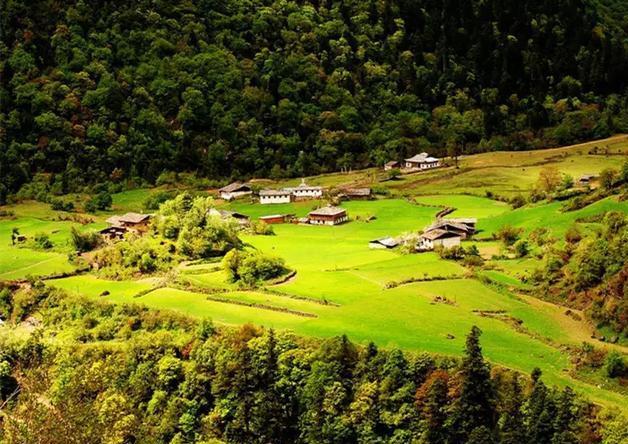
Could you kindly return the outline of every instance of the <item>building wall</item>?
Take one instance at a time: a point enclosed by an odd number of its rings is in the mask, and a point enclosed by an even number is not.
[[[286,203],[290,203],[291,201],[291,196],[289,195],[283,195],[275,196],[277,195],[273,195],[271,196],[260,196],[260,203],[263,204],[271,204]]]
[[[331,216],[314,216],[309,218],[310,224],[319,225],[335,225],[340,224],[347,221],[348,219],[347,215],[343,215],[343,216],[335,218]]]
[[[250,191],[240,191],[238,192],[222,192],[220,193],[220,197],[225,200],[230,200],[235,199],[239,197],[252,194],[252,192]]]
[[[454,246],[459,246],[460,244],[460,237],[450,237],[452,238],[448,238],[438,239],[434,240],[434,246],[440,245],[444,247],[445,248],[450,248]]]

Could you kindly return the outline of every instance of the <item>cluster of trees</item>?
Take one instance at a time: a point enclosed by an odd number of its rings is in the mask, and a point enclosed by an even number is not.
[[[0,202],[40,172],[56,194],[83,189],[88,184],[129,179],[155,181],[163,171],[194,171],[213,178],[300,175],[380,163],[426,149],[438,155],[494,149],[522,149],[604,136],[628,130],[626,29],[622,2],[605,0],[534,0],[505,3],[499,0],[445,1],[426,0],[358,1],[254,1],[226,0],[100,2],[44,0],[31,5],[18,0],[2,0],[0,20]]]
[[[237,250],[233,249],[223,257],[222,265],[227,275],[228,280],[232,282],[237,282],[250,287],[256,286],[260,282],[277,278],[289,272],[285,265],[285,261],[281,258],[266,255],[258,251],[242,250]]]
[[[541,292],[587,309],[587,314],[601,327],[607,326],[617,333],[628,335],[628,300],[625,295],[628,287],[628,216],[621,212],[607,212],[599,221],[599,227],[584,231],[574,226],[566,232],[564,248],[557,243],[547,243],[543,258],[543,267],[533,275],[533,279],[540,284]]]
[[[207,321],[198,323],[176,314],[155,312],[139,306],[119,305],[73,297],[37,285],[7,300],[8,319],[17,322],[35,312],[42,317],[44,328],[26,338],[9,341],[0,336],[0,400],[3,406],[0,439],[16,443],[30,443],[36,437],[46,437],[48,443],[69,442],[268,443],[498,443],[595,443],[620,444],[627,420],[617,416],[608,430],[603,431],[594,409],[568,389],[547,388],[536,369],[529,379],[502,368],[491,368],[484,359],[480,345],[480,330],[475,326],[468,335],[462,360],[403,353],[397,349],[381,350],[372,344],[360,348],[343,337],[307,341],[288,332],[277,333],[247,325],[237,328],[217,328]],[[112,341],[124,339],[124,346],[111,346]],[[55,345],[53,337],[64,337]]]

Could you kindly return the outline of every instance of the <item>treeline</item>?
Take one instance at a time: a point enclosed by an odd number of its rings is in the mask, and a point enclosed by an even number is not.
[[[36,327],[35,315],[44,324],[17,340],[0,334],[0,441],[15,443],[161,443],[411,443],[596,443],[619,443],[627,425],[619,416],[603,431],[595,409],[567,388],[560,390],[545,386],[537,369],[529,379],[502,368],[491,368],[481,355],[480,330],[474,327],[468,336],[462,360],[380,350],[373,344],[360,348],[343,337],[320,340],[299,338],[288,332],[277,333],[248,325],[237,328],[216,328],[209,321],[196,322],[181,316],[128,305],[116,305],[69,296],[36,284],[31,290],[0,291],[0,312],[7,321]]]
[[[294,176],[377,164],[424,150],[438,155],[499,149],[522,149],[567,143],[628,131],[627,42],[623,2],[616,1],[572,0],[511,2],[478,0],[311,1],[225,0],[37,1],[1,0],[0,7],[0,202],[41,173],[51,191],[58,194],[80,190],[89,183],[155,181],[163,171],[189,171],[215,179]]]

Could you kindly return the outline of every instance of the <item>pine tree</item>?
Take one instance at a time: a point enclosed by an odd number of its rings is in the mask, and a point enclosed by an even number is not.
[[[532,378],[533,388],[526,406],[526,416],[525,423],[528,433],[528,441],[537,444],[550,444],[554,433],[554,422],[556,411],[554,402],[550,393],[545,385],[540,379],[541,373],[540,369],[537,368],[532,371]]]
[[[521,409],[523,403],[521,386],[518,377],[515,373],[512,377],[505,396],[504,407],[501,420],[501,438],[500,442],[503,444],[519,444],[525,441],[525,431]]]
[[[453,417],[453,430],[457,442],[465,442],[474,429],[484,426],[490,430],[494,429],[496,416],[495,403],[496,396],[494,385],[490,378],[490,370],[488,364],[484,361],[479,340],[481,331],[477,326],[473,326],[466,340],[465,355],[461,368],[462,384],[461,393],[456,405]]]
[[[426,428],[425,435],[428,443],[435,444],[445,443],[447,439],[447,433],[445,425],[447,417],[447,413],[446,409],[448,401],[447,393],[448,389],[447,381],[445,377],[436,377],[430,387],[427,400],[423,408],[423,414]]]

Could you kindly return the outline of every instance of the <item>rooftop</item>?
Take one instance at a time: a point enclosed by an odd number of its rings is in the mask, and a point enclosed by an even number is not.
[[[261,190],[259,193],[260,196],[283,196],[290,195],[292,191],[288,190],[284,190],[264,189],[266,190]]]
[[[143,214],[131,212],[122,215],[118,215],[109,217],[106,221],[109,224],[114,226],[124,224],[137,224],[147,220],[152,216],[149,214]]]
[[[333,206],[327,206],[311,211],[308,216],[334,216],[346,213],[346,211],[344,208]]]
[[[344,190],[345,195],[356,196],[367,196],[371,195],[371,189],[369,188],[348,188]]]
[[[391,248],[396,246],[400,243],[398,241],[391,237],[383,237],[385,238],[376,239],[369,242],[372,243],[377,243],[385,246]]]
[[[459,234],[436,228],[437,229],[432,229],[422,234],[421,237],[422,238],[430,240],[433,240],[441,238],[461,237]]]
[[[228,193],[231,192],[242,191],[243,188],[245,192],[246,191],[250,191],[251,189],[250,185],[236,181],[224,187],[219,189],[219,192],[224,192]]]
[[[420,163],[427,162],[436,162],[440,159],[433,157],[429,156],[427,153],[423,152],[424,153],[417,154],[414,156],[410,158],[405,159],[406,162]]]

